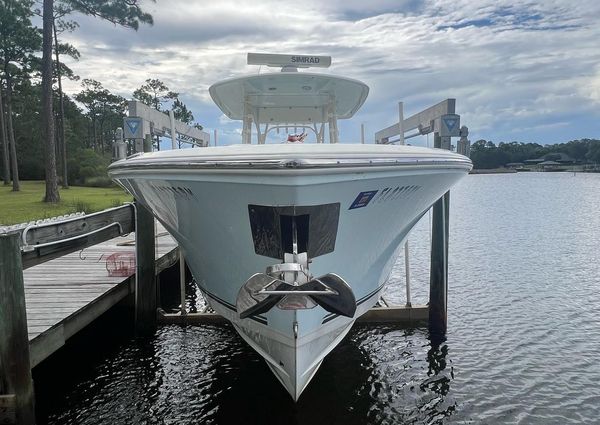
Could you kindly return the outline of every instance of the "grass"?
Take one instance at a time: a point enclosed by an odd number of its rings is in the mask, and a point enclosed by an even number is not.
[[[60,189],[61,202],[54,204],[47,204],[42,201],[45,194],[45,183],[41,181],[22,181],[20,192],[12,192],[12,186],[5,186],[0,183],[0,225],[9,225],[66,214],[82,211],[86,213],[94,212],[113,207],[125,202],[132,201],[132,197],[119,188],[108,188],[80,187],[72,186],[68,189]]]

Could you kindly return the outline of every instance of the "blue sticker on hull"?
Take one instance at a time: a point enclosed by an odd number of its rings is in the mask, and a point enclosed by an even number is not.
[[[354,201],[349,208],[350,210],[352,209],[361,208],[367,206],[369,203],[373,198],[378,191],[379,190],[374,190],[372,191],[360,192]]]

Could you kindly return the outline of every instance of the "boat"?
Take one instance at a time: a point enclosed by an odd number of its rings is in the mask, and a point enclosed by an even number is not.
[[[297,400],[318,370],[325,356],[344,338],[357,318],[377,304],[407,234],[431,206],[473,167],[469,158],[449,151],[410,146],[341,143],[336,121],[352,118],[367,99],[368,85],[351,78],[298,70],[310,66],[328,66],[332,59],[322,56],[248,54],[248,63],[282,67],[280,72],[267,72],[223,80],[208,88],[212,99],[228,118],[242,121],[241,144],[138,154],[110,165],[108,174],[150,210],[178,242],[196,282],[211,308],[230,322],[245,341],[258,352],[293,399]],[[276,135],[287,129],[285,137]]]

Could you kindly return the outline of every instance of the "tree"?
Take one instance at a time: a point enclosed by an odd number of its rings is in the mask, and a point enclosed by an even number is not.
[[[175,102],[178,97],[178,93],[170,91],[168,87],[163,82],[158,79],[147,79],[143,85],[133,92],[133,97],[145,104],[154,108],[159,111],[163,111],[162,107],[164,103],[172,101]],[[160,150],[160,139],[157,135],[154,143],[156,144],[157,150]],[[167,107],[165,110],[171,109]]]
[[[8,137],[4,120],[4,110],[3,103],[4,103],[2,94],[3,90],[2,84],[2,80],[0,78],[0,136],[2,140],[3,164],[3,177],[4,185],[10,185],[10,170],[8,141]]]
[[[192,112],[188,109],[186,105],[178,99],[175,99],[172,109],[174,114],[175,119],[190,125],[193,123],[194,119]]]
[[[55,203],[60,201],[56,168],[56,159],[53,106],[52,79],[53,75],[52,50],[53,27],[54,23],[53,0],[44,0],[43,5],[43,32],[42,55],[42,105],[43,109],[42,118],[43,137],[45,141],[44,145],[45,159],[45,178],[46,186],[44,202]]]
[[[90,79],[83,79],[82,84],[83,90],[75,96],[75,100],[84,105],[87,110],[87,115],[91,124],[91,133],[89,146],[93,147],[97,151],[101,152],[105,151],[105,142],[108,142],[105,132],[106,125],[108,124],[109,132],[108,140],[112,140],[112,133],[114,128],[121,123],[125,113],[125,108],[126,100],[122,97],[111,93],[103,87],[100,82]]]
[[[4,80],[6,84],[6,119],[10,156],[10,163],[13,185],[13,191],[19,191],[19,178],[12,110],[13,74],[22,72],[26,65],[31,59],[32,53],[39,50],[41,40],[38,31],[31,25],[32,5],[32,0],[2,0],[0,4],[0,58]]]
[[[58,139],[59,149],[62,166],[62,188],[69,189],[68,177],[67,152],[65,138],[65,124],[64,99],[62,85],[62,75],[67,71],[68,78],[74,79],[73,73],[69,73],[70,69],[61,64],[60,57],[61,53],[69,55],[72,59],[79,59],[80,55],[79,51],[69,44],[60,44],[58,38],[58,34],[66,31],[71,32],[75,30],[78,26],[77,22],[62,19],[74,10],[70,6],[59,3],[54,11],[53,22],[53,33],[55,56],[55,68],[59,94]]]
[[[600,140],[591,140],[589,143],[589,148],[586,157],[589,161],[594,163],[596,164],[600,164]]]
[[[44,0],[43,7],[43,31],[42,62],[43,110],[42,124],[43,122],[47,170],[46,177],[46,202],[57,202],[60,197],[57,186],[55,152],[55,139],[53,121],[52,98],[52,35],[54,20],[54,5],[53,0]],[[139,4],[139,0],[59,0],[63,4],[70,7],[74,11],[78,11],[87,15],[99,17],[114,24],[137,30],[140,23],[153,24],[152,15],[142,11]]]
[[[164,103],[177,100],[179,94],[171,91],[169,89],[163,82],[157,79],[147,79],[143,85],[133,92],[133,97],[149,106],[151,106],[160,111],[161,111]]]

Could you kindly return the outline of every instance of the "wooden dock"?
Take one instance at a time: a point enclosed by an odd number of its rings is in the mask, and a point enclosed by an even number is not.
[[[21,229],[0,232],[0,423],[35,424],[34,397],[31,369],[64,345],[67,340],[131,293],[135,294],[136,335],[152,335],[156,327],[157,296],[156,275],[179,260],[179,250],[173,238],[161,227],[157,228],[155,220],[145,207],[128,204],[97,213],[56,221],[33,223]],[[110,276],[108,265],[126,272],[121,276]],[[111,255],[129,253],[123,262]]]
[[[23,271],[31,367],[34,367],[62,346],[71,337],[113,306],[135,291],[135,276],[121,277],[110,277],[107,268],[107,257],[114,253],[135,253],[135,232],[127,236],[114,238],[104,242],[27,269]],[[156,234],[156,275],[179,260],[177,243],[159,224]]]

